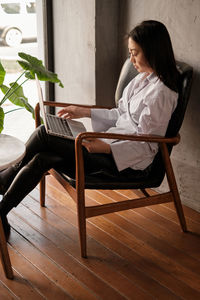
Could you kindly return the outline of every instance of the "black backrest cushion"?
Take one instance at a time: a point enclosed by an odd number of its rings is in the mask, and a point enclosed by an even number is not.
[[[181,76],[180,77],[179,92],[178,103],[169,123],[166,135],[168,137],[176,136],[178,133],[180,129],[183,122],[184,117],[186,110],[188,102],[191,89],[192,82],[193,68],[188,65],[182,62],[177,62],[177,67],[179,71]]]

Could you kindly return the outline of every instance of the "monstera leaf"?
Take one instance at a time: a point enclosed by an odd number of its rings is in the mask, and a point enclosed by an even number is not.
[[[0,134],[3,129],[4,125],[4,120],[5,114],[12,112],[19,109],[24,108],[32,114],[33,118],[35,118],[34,112],[34,108],[30,105],[27,98],[25,97],[22,86],[24,83],[30,79],[35,79],[35,74],[37,74],[38,79],[42,81],[48,81],[54,83],[58,83],[60,87],[64,87],[62,83],[58,77],[57,74],[50,71],[45,68],[41,60],[38,60],[37,58],[22,52],[17,54],[24,60],[18,60],[19,65],[21,66],[24,71],[20,75],[15,82],[9,84],[9,87],[3,84],[5,78],[6,72],[3,66],[0,61],[0,89],[4,95],[2,99],[0,99]],[[5,113],[2,107],[4,103],[7,99],[15,105],[21,107],[19,108],[10,110]],[[19,84],[20,80],[22,82]]]
[[[8,99],[14,104],[19,106],[23,106],[21,102],[20,98],[24,98],[24,100],[28,102],[28,99],[24,96],[23,89],[22,87],[15,82],[10,84],[10,87],[5,86],[7,85],[3,85],[1,86],[1,90],[5,95],[6,93],[8,94]],[[9,89],[10,90],[9,95],[8,93]]]
[[[41,60],[38,60],[37,58],[27,54],[21,52],[17,54],[24,60],[18,60],[18,62],[23,69],[27,71],[25,75],[26,77],[30,79],[34,79],[35,78],[35,74],[37,74],[38,79],[42,81],[48,81],[53,83],[57,83],[60,85],[58,86],[64,87],[61,81],[58,79],[57,74],[50,71],[45,68]]]
[[[30,112],[31,112],[34,118],[34,108],[28,103],[28,99],[25,96],[23,92],[23,88],[18,84],[15,82],[10,84],[10,88],[4,85],[1,86],[1,90],[5,95],[7,92],[7,99],[9,99],[13,104],[24,108]]]

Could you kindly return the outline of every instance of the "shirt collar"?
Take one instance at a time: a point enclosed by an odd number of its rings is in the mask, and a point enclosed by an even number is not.
[[[147,76],[146,79],[150,82],[154,83],[159,79],[157,75],[153,72]]]

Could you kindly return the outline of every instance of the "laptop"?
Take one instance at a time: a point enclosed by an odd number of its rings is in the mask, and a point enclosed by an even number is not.
[[[68,139],[72,139],[74,140],[79,133],[87,131],[83,123],[81,122],[69,119],[65,119],[45,112],[44,100],[42,91],[40,83],[37,77],[37,75],[35,75],[36,82],[38,93],[39,103],[40,107],[41,115],[43,119],[44,125],[48,134]]]

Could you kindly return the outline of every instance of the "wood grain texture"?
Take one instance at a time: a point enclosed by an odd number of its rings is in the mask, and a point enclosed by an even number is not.
[[[52,177],[48,175],[47,183],[46,207],[40,207],[39,189],[35,189],[24,199],[20,205],[11,211],[8,217],[12,227],[8,248],[14,273],[14,280],[7,280],[0,265],[0,299],[116,299],[200,299],[200,214],[184,206],[184,211],[189,230],[188,234],[181,232],[174,207],[172,203],[149,206],[90,218],[87,222],[87,231],[88,259],[83,259],[80,255],[79,238],[78,234],[76,206],[70,197],[64,190]],[[130,190],[104,191],[88,190],[86,200],[88,205],[94,205],[137,198],[137,194]]]

